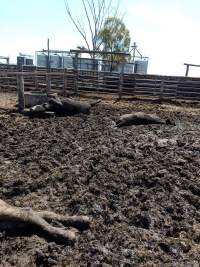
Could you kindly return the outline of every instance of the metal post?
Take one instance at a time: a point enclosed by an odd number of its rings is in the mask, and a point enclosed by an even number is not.
[[[132,47],[133,47],[133,64],[135,62],[135,58],[137,46],[136,42],[135,41]]]
[[[25,107],[24,91],[24,78],[23,74],[18,74],[17,77],[17,86],[18,102],[18,108],[19,112],[23,112]]]

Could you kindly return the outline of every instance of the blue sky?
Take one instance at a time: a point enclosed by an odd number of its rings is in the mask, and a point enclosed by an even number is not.
[[[184,62],[200,64],[200,37],[199,33],[200,27],[200,0],[194,0],[121,0],[121,11],[125,14],[124,18],[125,22],[131,33],[132,42],[136,41],[142,54],[150,57],[149,68],[149,73],[172,75],[184,75],[185,71]],[[40,50],[46,47],[46,41],[49,36],[52,49],[60,49],[67,50],[83,44],[81,38],[68,18],[67,18],[63,0],[0,0],[0,55],[10,55],[12,63],[16,61],[16,56],[20,52],[34,55],[35,50]],[[68,0],[73,13],[84,21],[84,17],[81,10],[81,0]],[[200,76],[200,69],[191,68],[190,76]]]

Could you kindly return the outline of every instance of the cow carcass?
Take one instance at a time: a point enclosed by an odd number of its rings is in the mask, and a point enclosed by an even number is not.
[[[2,200],[0,200],[0,231],[6,231],[14,233],[18,233],[23,232],[29,230],[31,234],[36,234],[43,237],[55,242],[62,243],[74,243],[76,239],[76,234],[77,230],[75,231],[71,229],[65,229],[64,230],[64,226],[68,227],[72,227],[81,230],[87,229],[90,225],[90,221],[89,217],[85,216],[70,216],[64,215],[66,216],[59,215],[53,212],[47,211],[33,211],[32,209],[16,207],[8,204]],[[63,226],[63,228],[56,227],[52,226],[49,222],[53,222],[52,221],[61,223]]]
[[[157,124],[161,124],[174,125],[174,123],[169,119],[166,120],[162,119],[156,115],[152,114],[148,114],[143,112],[137,112],[135,113],[134,113],[122,115],[116,123],[117,128],[118,127],[134,125],[140,125]]]
[[[35,106],[30,109],[31,112],[34,113],[40,113],[48,111],[53,112],[58,115],[64,115],[69,116],[81,113],[85,114],[89,114],[90,112],[91,107],[95,105],[101,101],[102,100],[92,101],[91,103],[87,103],[82,101],[78,101],[67,98],[63,100],[61,100],[58,98],[53,98],[49,99],[48,103],[43,103],[45,104]]]

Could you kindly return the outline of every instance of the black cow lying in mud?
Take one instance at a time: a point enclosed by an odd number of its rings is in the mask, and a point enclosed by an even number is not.
[[[25,230],[30,232],[32,234],[36,234],[58,243],[71,244],[75,242],[76,238],[76,234],[77,230],[68,230],[64,229],[64,226],[71,227],[81,230],[87,229],[90,225],[90,221],[89,217],[85,216],[62,216],[52,212],[46,211],[34,211],[30,209],[15,207],[8,204],[2,200],[0,200],[0,230],[5,230],[12,233],[20,233],[20,232],[24,233]],[[47,222],[57,221],[63,224],[63,228],[54,227]]]
[[[78,114],[78,113],[89,114],[90,112],[91,107],[95,105],[101,101],[101,100],[94,101],[90,103],[82,102],[73,100],[68,98],[64,100],[61,101],[59,98],[51,98],[48,102],[41,105],[37,105],[31,108],[30,110],[32,114],[43,113],[47,111],[50,111],[55,113],[58,115],[66,115],[68,116]]]
[[[143,112],[137,112],[135,113],[122,115],[116,123],[117,128],[118,127],[134,125],[139,125],[156,124],[160,124],[175,125],[170,119],[164,120],[158,117],[157,115],[147,114]]]

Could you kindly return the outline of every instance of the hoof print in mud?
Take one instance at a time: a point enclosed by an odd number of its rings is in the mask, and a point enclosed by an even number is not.
[[[139,214],[132,216],[131,221],[130,223],[136,227],[142,228],[145,229],[150,229],[151,221],[151,219],[149,215],[147,214]]]

